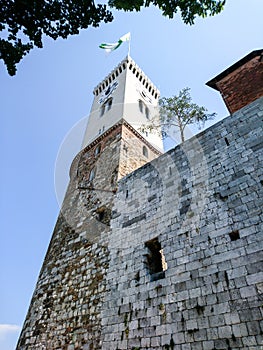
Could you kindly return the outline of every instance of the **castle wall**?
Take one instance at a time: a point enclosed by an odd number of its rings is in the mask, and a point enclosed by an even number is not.
[[[262,170],[262,139],[263,97],[188,141],[140,168],[121,180],[113,209],[112,230],[109,240],[109,266],[106,278],[106,291],[101,313],[102,321],[102,350],[126,349],[172,349],[181,350],[244,349],[257,350],[263,348],[262,302],[263,283],[262,260],[263,177]],[[161,257],[148,250],[151,245],[162,249],[162,272],[156,261]]]
[[[117,190],[117,180],[123,176],[136,169],[158,155],[148,143],[137,137],[127,125],[120,123],[109,130],[77,155],[73,161],[70,173],[70,182],[38,280],[16,350],[46,350],[101,349],[102,307],[106,289],[106,277],[109,261],[109,252],[108,248],[111,230],[110,225],[113,201]],[[148,148],[148,157],[143,156],[143,146]],[[122,163],[120,167],[120,158]]]
[[[121,136],[116,129],[104,140],[106,147],[101,149],[100,153],[95,157],[96,145],[86,149],[77,156],[71,170],[71,179],[51,241],[37,283],[17,347],[18,350],[48,350],[61,349],[65,350],[82,349],[99,349],[101,345],[101,308],[106,286],[105,277],[108,266],[108,238],[110,231],[110,224],[112,202],[115,194],[121,141]],[[95,169],[94,178],[89,180],[91,169]]]
[[[117,125],[83,150],[75,159],[72,166],[70,183],[37,284],[16,350],[90,350],[145,349],[166,350],[259,349],[263,346],[262,333],[262,298],[263,284],[262,261],[262,133],[263,97],[174,149],[146,164],[117,182],[119,178],[156,156],[153,149],[126,125]],[[142,155],[142,147],[147,145],[149,153],[148,159]],[[95,167],[94,178],[90,179],[90,174]],[[96,150],[100,143],[101,149],[97,155]]]

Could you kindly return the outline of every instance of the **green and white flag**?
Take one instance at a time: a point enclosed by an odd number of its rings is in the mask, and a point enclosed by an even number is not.
[[[103,49],[107,52],[109,53],[117,49],[123,42],[130,41],[130,32],[121,37],[118,41],[119,42],[113,43],[103,43],[98,46]]]

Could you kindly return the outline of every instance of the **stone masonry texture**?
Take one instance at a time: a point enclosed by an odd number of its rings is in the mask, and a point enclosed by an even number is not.
[[[263,291],[262,236],[263,201],[262,146],[263,110],[263,98],[260,98],[201,133],[157,158],[157,153],[149,148],[149,160],[142,155],[142,147],[147,145],[126,125],[115,126],[109,133],[86,148],[73,161],[69,186],[39,278],[16,350],[39,349],[76,350],[118,350],[122,349],[139,350],[202,350],[225,349],[230,350],[245,349],[254,350],[263,349],[262,295]],[[152,242],[161,249],[163,271],[154,271],[151,265],[156,256],[149,251]],[[101,141],[100,154],[95,156],[95,149]],[[90,182],[89,177],[93,168],[95,176]]]
[[[117,188],[117,180],[158,156],[159,152],[141,138],[126,122],[122,121],[103,134],[76,156],[72,164],[70,174],[71,179],[67,191],[39,277],[37,284],[18,344],[17,349],[101,349],[102,302],[106,289],[106,281],[105,277],[108,269],[109,259],[108,243],[111,231],[110,224],[112,213],[112,207]],[[148,149],[148,158],[143,155],[143,146]]]

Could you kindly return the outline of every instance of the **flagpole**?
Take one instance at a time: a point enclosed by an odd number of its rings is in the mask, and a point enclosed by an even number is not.
[[[131,33],[130,35],[129,41],[128,52],[128,56],[130,56],[130,49],[131,37]]]

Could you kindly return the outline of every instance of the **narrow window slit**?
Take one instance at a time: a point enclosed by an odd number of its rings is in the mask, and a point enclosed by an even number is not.
[[[224,139],[227,146],[231,145],[230,144],[227,138],[225,137]]]

